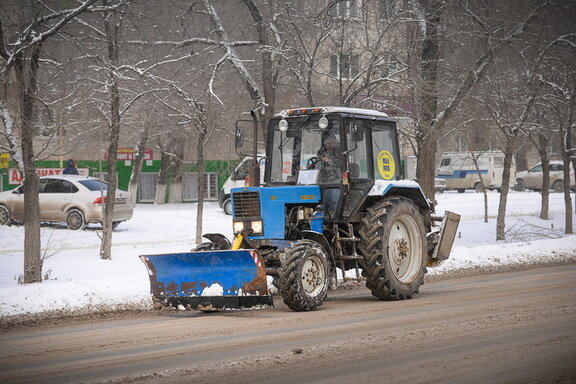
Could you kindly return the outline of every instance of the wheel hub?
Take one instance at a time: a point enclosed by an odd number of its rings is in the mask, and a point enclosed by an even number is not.
[[[408,255],[410,251],[410,249],[408,245],[408,240],[407,242],[406,238],[402,237],[403,238],[397,239],[395,241],[395,248],[396,248],[394,253],[395,261],[399,264],[401,264]]]
[[[312,295],[316,291],[320,291],[322,288],[324,273],[320,263],[311,256],[304,264],[302,271],[302,284],[304,289],[307,293]]]
[[[398,280],[403,283],[410,283],[418,273],[421,263],[421,257],[422,250],[418,239],[419,233],[415,222],[409,215],[401,215],[394,223],[391,229],[388,246],[388,256],[390,263],[391,270]]]

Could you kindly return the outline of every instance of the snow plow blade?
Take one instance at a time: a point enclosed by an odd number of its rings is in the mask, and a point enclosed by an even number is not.
[[[267,288],[266,273],[261,256],[254,250],[225,250],[221,251],[211,251],[167,254],[145,255],[139,256],[148,268],[151,292],[155,306],[168,306],[177,307],[181,305],[186,309],[192,309],[204,311],[212,311],[228,309],[248,309],[273,307],[273,302]]]

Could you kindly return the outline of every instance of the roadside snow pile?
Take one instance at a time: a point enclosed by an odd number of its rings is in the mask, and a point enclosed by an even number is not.
[[[450,258],[437,267],[428,269],[428,274],[433,275],[441,275],[452,271],[465,269],[480,268],[491,269],[492,267],[506,265],[506,266],[527,265],[571,263],[576,263],[576,235],[556,239],[539,240],[531,242],[521,243],[500,243],[483,246],[475,246],[455,247],[452,252]]]
[[[158,254],[190,251],[195,245],[196,204],[174,205],[138,205],[131,220],[120,225],[113,235],[112,260],[100,260],[99,255],[100,241],[97,226],[81,231],[71,231],[60,225],[42,226],[42,251],[45,256],[43,270],[44,282],[23,285],[17,283],[22,278],[24,233],[23,226],[0,226],[0,320],[21,316],[52,313],[58,315],[92,313],[99,311],[152,308],[149,290],[148,272],[138,256],[145,254]],[[537,218],[540,205],[540,194],[532,192],[513,193],[509,194],[506,226],[510,242],[495,242],[496,211],[499,193],[489,192],[489,224],[483,221],[483,195],[474,193],[446,193],[437,195],[439,215],[448,210],[461,214],[462,220],[450,259],[438,267],[428,269],[431,277],[475,269],[477,273],[499,270],[505,266],[571,263],[576,262],[576,236],[564,236],[563,194],[550,194],[550,220],[543,221]],[[231,219],[213,202],[208,202],[204,210],[204,233],[221,233],[232,239]]]

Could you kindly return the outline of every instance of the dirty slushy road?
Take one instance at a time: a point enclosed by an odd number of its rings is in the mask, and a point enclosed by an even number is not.
[[[331,293],[321,310],[308,313],[291,312],[275,297],[276,308],[258,311],[203,313],[180,311],[153,311],[136,314],[121,314],[20,326],[2,330],[0,334],[0,383],[75,383],[79,382],[134,383],[365,383],[423,383],[428,382],[489,383],[576,382],[576,264],[511,272],[458,278],[426,283],[415,299],[401,302],[385,302],[374,299],[367,290],[354,284]]]

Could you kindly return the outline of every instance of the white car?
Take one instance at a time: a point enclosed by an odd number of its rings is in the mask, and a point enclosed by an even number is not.
[[[516,182],[515,189],[518,191],[523,191],[527,189],[536,190],[542,190],[543,176],[542,164],[538,163],[526,171],[516,173]],[[554,192],[562,192],[564,189],[563,183],[564,173],[563,175],[564,165],[562,161],[550,161],[549,171],[550,177],[550,186]],[[571,178],[570,188],[573,189],[576,187],[574,180],[574,170],[570,169],[570,180]]]
[[[39,184],[40,222],[65,222],[68,228],[73,230],[84,229],[88,223],[103,223],[103,209],[106,199],[107,184],[99,179],[91,177],[76,175],[41,176]],[[23,184],[13,190],[0,193],[0,225],[5,225],[13,222],[20,223],[24,221],[24,201]],[[113,223],[114,229],[120,222],[130,219],[133,214],[133,207],[130,193],[123,191],[117,190],[116,193]]]

